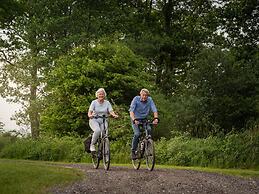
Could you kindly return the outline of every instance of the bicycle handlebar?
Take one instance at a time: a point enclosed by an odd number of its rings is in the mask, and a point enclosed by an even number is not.
[[[100,116],[98,115],[94,116],[93,118],[97,119],[100,118],[107,119],[109,117],[105,115]]]
[[[133,122],[134,124],[136,120],[137,121],[139,122],[139,125],[148,124],[153,124],[153,121],[156,119],[158,120],[158,124],[160,120],[159,119],[159,118],[154,118],[153,120],[145,119],[137,119],[139,118],[133,120]]]

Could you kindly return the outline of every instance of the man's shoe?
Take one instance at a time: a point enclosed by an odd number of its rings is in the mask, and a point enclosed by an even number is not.
[[[136,155],[135,151],[132,151],[132,152],[131,156],[132,160],[136,160],[137,159],[137,155]]]

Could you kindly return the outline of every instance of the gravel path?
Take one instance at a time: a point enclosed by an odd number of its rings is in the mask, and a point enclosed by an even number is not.
[[[67,193],[72,194],[76,194],[83,193],[88,194],[98,193],[121,194],[144,194],[169,193],[182,194],[195,193],[202,194],[206,193],[213,194],[259,194],[259,179],[246,179],[232,176],[222,175],[214,173],[210,173],[187,170],[161,169],[155,169],[151,172],[143,168],[135,171],[133,168],[111,166],[109,171],[105,171],[101,165],[98,169],[93,169],[92,165],[76,164],[70,164],[65,166],[67,167],[80,168],[85,174],[85,178],[83,181],[77,182],[64,188],[56,187],[51,189],[50,192],[54,194],[63,194]]]

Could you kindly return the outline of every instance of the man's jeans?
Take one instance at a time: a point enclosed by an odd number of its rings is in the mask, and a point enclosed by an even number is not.
[[[131,121],[133,130],[134,130],[134,135],[132,141],[132,151],[136,151],[137,150],[138,142],[139,138],[141,133],[140,134],[140,128],[142,128],[141,125],[140,127],[137,125],[133,124],[133,121]],[[147,129],[148,135],[151,135],[151,129],[150,125],[147,125]],[[143,129],[141,131],[143,133],[145,133],[145,131],[143,131]]]

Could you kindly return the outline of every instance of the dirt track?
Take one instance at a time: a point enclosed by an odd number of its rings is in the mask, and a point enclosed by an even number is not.
[[[69,193],[73,194],[80,193],[97,193],[130,194],[141,193],[145,194],[160,193],[174,193],[181,194],[196,193],[203,194],[201,193],[220,194],[226,193],[235,194],[259,194],[259,179],[246,179],[213,173],[200,172],[189,170],[183,170],[155,169],[151,172],[145,169],[145,166],[141,166],[142,168],[138,170],[134,170],[133,168],[119,167],[111,166],[109,171],[107,173],[101,165],[96,171],[91,165],[73,164],[67,166],[81,169],[85,174],[85,178],[83,181],[77,182],[65,188],[53,188],[50,192],[57,194]]]

